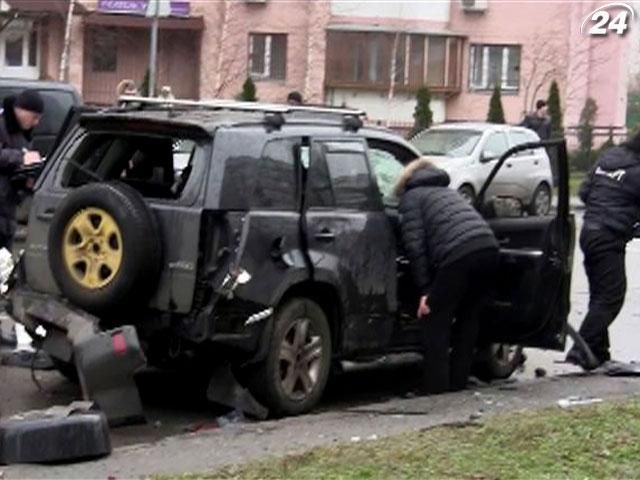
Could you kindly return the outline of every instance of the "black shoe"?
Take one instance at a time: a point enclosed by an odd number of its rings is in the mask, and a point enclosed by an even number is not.
[[[580,367],[586,371],[591,371],[596,369],[601,366],[604,362],[603,360],[597,359],[597,363],[590,362],[584,353],[580,350],[572,347],[568,353],[565,359],[566,362]]]

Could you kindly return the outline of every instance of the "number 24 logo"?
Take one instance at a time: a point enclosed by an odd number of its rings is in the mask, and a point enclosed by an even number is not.
[[[629,17],[635,20],[635,12],[630,5],[623,3],[613,3],[600,7],[586,17],[581,27],[581,32],[589,21],[593,23],[589,29],[588,34],[594,36],[604,36],[608,35],[609,31],[615,32],[618,36],[623,36],[629,27]],[[613,17],[607,8],[623,9]]]

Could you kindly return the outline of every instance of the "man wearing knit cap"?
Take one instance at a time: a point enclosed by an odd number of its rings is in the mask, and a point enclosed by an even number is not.
[[[30,166],[43,162],[40,154],[36,151],[30,150],[31,139],[33,130],[39,123],[44,112],[44,103],[40,94],[34,90],[27,90],[14,97],[9,97],[4,100],[0,116],[0,248],[10,249],[15,228],[15,221],[16,209],[19,199],[18,195],[11,183],[11,177],[16,170],[26,166]]]

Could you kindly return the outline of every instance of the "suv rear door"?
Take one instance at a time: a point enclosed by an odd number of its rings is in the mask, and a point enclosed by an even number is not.
[[[378,351],[388,345],[392,334],[394,315],[396,308],[396,286],[395,243],[394,234],[385,214],[381,196],[370,168],[367,156],[367,147],[363,139],[348,139],[316,139],[311,142],[311,156],[307,176],[304,210],[304,227],[314,282],[326,282],[336,287],[341,297],[343,325],[341,331],[343,353]]]
[[[524,144],[511,149],[503,155],[496,165],[496,169],[503,168],[513,154],[547,144],[558,149],[559,175],[558,209],[546,216],[496,217],[488,220],[500,244],[500,267],[498,284],[484,317],[483,341],[563,350],[566,333],[566,326],[570,307],[569,302],[574,241],[574,221],[569,209],[568,168],[565,142],[542,142],[537,144]],[[478,196],[477,205],[483,205],[483,193],[487,191],[497,172],[495,169]]]

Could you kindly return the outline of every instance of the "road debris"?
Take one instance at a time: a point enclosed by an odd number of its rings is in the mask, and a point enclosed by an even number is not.
[[[583,406],[602,403],[604,399],[591,397],[571,396],[560,400],[557,403],[559,407],[564,409],[579,406]]]
[[[101,411],[97,410],[92,402],[74,402],[65,406],[55,406],[45,410],[37,410],[22,413],[0,422],[0,466],[19,463],[41,463],[78,461],[105,456],[111,454],[111,442],[106,417]]]
[[[604,364],[602,368],[605,374],[612,377],[621,376],[640,376],[640,364],[634,361],[627,363],[628,362],[613,361],[609,361]]]
[[[50,370],[54,369],[54,365],[49,355],[45,352],[40,350],[36,351],[32,349],[20,349],[10,351],[0,354],[0,365],[37,370]]]

